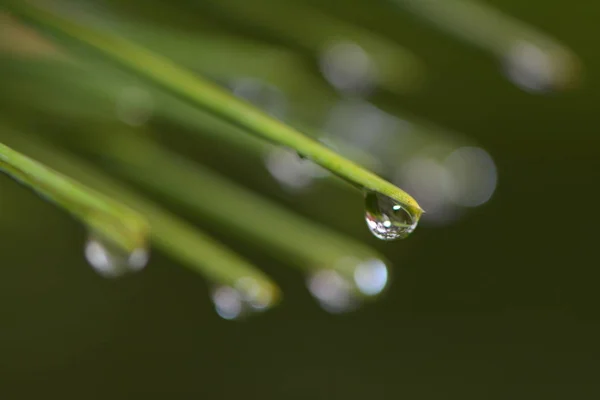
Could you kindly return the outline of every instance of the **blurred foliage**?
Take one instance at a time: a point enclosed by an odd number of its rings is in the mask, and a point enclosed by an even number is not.
[[[23,283],[12,296],[16,309],[38,322],[11,317],[15,327],[4,335],[17,345],[6,368],[17,382],[38,371],[45,373],[53,388],[69,376],[81,377],[72,389],[99,387],[98,393],[152,397],[161,393],[278,397],[294,392],[300,397],[506,398],[565,393],[589,397],[593,380],[586,377],[598,329],[559,315],[570,307],[599,305],[579,279],[565,278],[564,265],[597,278],[555,250],[560,246],[576,251],[578,238],[549,249],[547,234],[556,225],[547,221],[559,194],[598,175],[593,146],[567,146],[561,140],[568,132],[571,143],[590,139],[584,123],[593,121],[595,54],[586,29],[595,23],[583,10],[565,9],[559,2],[463,1],[325,1],[307,0],[255,1],[101,1],[58,2],[65,16],[125,37],[209,79],[412,193],[425,209],[422,230],[405,242],[384,245],[370,239],[364,226],[362,196],[307,160],[248,135],[243,130],[150,85],[93,54],[70,51],[5,14],[1,15],[1,117],[23,133],[0,133],[0,139],[95,188],[116,189],[113,196],[140,211],[160,214],[199,240],[170,243],[160,250],[175,259],[189,249],[194,266],[202,264],[203,228],[211,250],[214,237],[263,270],[258,280],[274,278],[284,290],[284,304],[243,329],[224,327],[211,318],[196,279],[177,270],[156,251],[145,274],[108,284],[92,281],[72,244],[81,242],[82,230],[48,206],[25,195],[17,185],[0,180],[0,225],[7,249],[20,243],[22,250],[10,251],[10,264],[38,275],[10,271],[4,279]],[[361,291],[356,278],[357,266],[368,267],[367,282],[377,283],[375,260],[385,261],[395,283],[378,304],[336,320],[312,312],[297,276],[279,268],[289,263],[307,274],[309,291],[327,311],[355,311]],[[202,268],[219,313],[227,319],[239,294],[228,290],[244,272],[229,282],[207,272],[222,267],[218,258],[207,257]],[[570,155],[584,165],[563,170],[552,163]],[[550,352],[563,337],[577,349]],[[581,64],[569,49],[541,31],[550,31],[582,57]],[[567,383],[568,389],[548,389],[550,380]],[[508,385],[520,386],[519,379],[534,384],[506,393]],[[79,323],[60,330],[54,325],[80,318]],[[41,325],[51,330],[44,340],[35,332]],[[37,340],[42,357],[25,348]],[[55,299],[47,306],[32,303],[47,296]],[[497,168],[503,192],[495,194]],[[581,80],[581,89],[559,93]],[[109,376],[114,382],[102,382],[91,375]],[[214,382],[193,383],[199,374]],[[263,307],[250,298],[250,310]],[[521,217],[527,201],[531,215]],[[522,353],[536,360],[522,363]],[[563,317],[574,332],[559,324]],[[28,252],[34,245],[43,256]],[[79,364],[92,370],[80,374]],[[69,294],[51,297],[59,289]]]

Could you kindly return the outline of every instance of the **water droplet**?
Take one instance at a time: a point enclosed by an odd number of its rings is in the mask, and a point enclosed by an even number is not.
[[[494,162],[488,152],[481,148],[475,147],[461,147],[452,152],[446,159],[444,164],[453,177],[453,189],[449,194],[450,199],[456,204],[465,207],[477,207],[489,201],[495,191],[497,184],[497,170]]]
[[[352,311],[360,306],[363,300],[377,296],[382,293],[387,285],[389,277],[387,265],[381,260],[376,258],[364,260],[351,257],[341,259],[333,268],[319,270],[311,274],[307,280],[307,287],[313,296],[326,311],[333,313],[340,313]]]
[[[148,249],[142,248],[137,249],[130,253],[123,250],[112,244],[95,237],[90,237],[86,243],[84,250],[85,256],[88,262],[99,275],[109,278],[114,278],[122,276],[128,273],[139,271],[145,267],[149,259]]]
[[[375,296],[381,293],[387,285],[388,279],[388,269],[386,265],[382,260],[376,259],[372,259],[359,263],[354,271],[354,281],[358,289],[366,296]]]
[[[271,291],[259,284],[254,278],[245,277],[239,279],[234,286],[221,285],[214,288],[211,295],[217,314],[224,319],[229,320],[238,319],[267,309],[272,306],[274,301]]]
[[[337,41],[327,45],[322,53],[319,61],[321,72],[330,84],[339,90],[347,92],[365,94],[371,92],[376,83],[377,75],[375,66],[371,58],[362,47],[353,42],[347,41]]]
[[[312,295],[317,299],[322,308],[331,313],[339,313],[351,311],[359,305],[359,300],[354,292],[352,282],[347,279],[334,269],[324,269],[316,272],[310,275],[307,281],[307,286]]]
[[[368,226],[373,235],[382,240],[391,240],[405,238],[413,232],[417,225],[418,220],[403,206],[387,196],[374,192],[369,191],[366,195],[366,209],[365,218]]]
[[[428,223],[439,226],[449,224],[457,220],[461,215],[461,208],[451,201],[452,192],[456,191],[456,185],[453,173],[442,163],[438,161],[435,157],[427,155],[418,155],[404,163],[398,170],[394,182],[399,186],[409,191],[428,212],[423,215],[422,223]]]
[[[518,41],[509,49],[504,58],[503,63],[504,72],[508,79],[525,91],[542,93],[563,88],[570,85],[576,77],[576,61],[569,51],[561,47],[554,46],[545,49],[528,41]]]
[[[405,140],[405,135],[410,135],[413,129],[410,123],[390,114],[370,103],[360,99],[351,98],[341,100],[334,105],[328,115],[323,130],[333,137],[349,143],[378,157],[384,156],[390,151],[390,147],[395,148],[400,142]]]

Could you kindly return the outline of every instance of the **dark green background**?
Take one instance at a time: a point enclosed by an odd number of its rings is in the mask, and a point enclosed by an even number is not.
[[[363,224],[361,195],[326,188],[300,197],[288,196],[247,169],[239,170],[233,155],[223,167],[236,177],[304,213],[382,249],[395,264],[393,286],[381,301],[348,315],[332,316],[321,311],[305,290],[300,275],[249,247],[221,237],[276,278],[285,291],[285,302],[275,310],[240,323],[223,321],[214,313],[202,278],[156,253],[145,273],[117,281],[102,280],[86,265],[82,253],[84,230],[75,221],[4,176],[0,176],[0,397],[4,399],[56,397],[90,399],[161,398],[203,398],[486,399],[594,399],[600,397],[600,311],[597,247],[597,186],[600,182],[600,141],[597,137],[599,56],[598,50],[600,2],[494,0],[500,8],[559,37],[581,57],[586,71],[580,89],[538,97],[520,91],[504,80],[492,58],[407,18],[374,8],[368,12],[353,6],[354,2],[326,2],[323,6],[391,36],[415,50],[429,65],[429,85],[423,92],[397,101],[403,108],[475,138],[496,159],[500,181],[493,200],[445,228],[422,227],[407,241],[382,244],[370,236]],[[343,206],[338,206],[340,196],[346,196]]]

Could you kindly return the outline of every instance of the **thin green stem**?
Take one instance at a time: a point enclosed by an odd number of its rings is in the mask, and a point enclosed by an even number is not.
[[[0,143],[0,170],[32,189],[40,195],[63,208],[87,225],[89,229],[115,245],[129,252],[146,246],[149,227],[144,217],[126,206],[70,178],[59,173],[5,145]]]
[[[419,59],[409,50],[373,32],[325,13],[310,5],[300,2],[257,0],[250,2],[243,0],[205,0],[201,3],[208,3],[237,24],[254,30],[260,29],[293,45],[303,48],[318,57],[322,57],[337,44],[349,44],[357,46],[350,51],[351,56],[360,57],[359,63],[366,59],[373,72],[374,83],[383,89],[399,93],[403,93],[413,90],[422,80],[422,72],[424,68]]]
[[[139,87],[141,94],[146,90],[151,101],[148,112],[151,120],[165,120],[184,128],[184,132],[193,136],[202,136],[217,140],[256,157],[268,157],[269,153],[275,150],[274,146],[254,135],[245,134],[244,129],[163,91],[139,82],[114,68],[100,68],[95,65],[35,60],[7,59],[0,62],[0,72],[11,77],[10,82],[13,93],[10,103],[5,103],[5,107],[12,107],[20,103],[29,109],[37,108],[43,113],[55,113],[70,120],[85,119],[86,124],[97,126],[116,119],[115,106],[124,87]],[[349,120],[343,124],[352,130],[362,116],[384,118],[383,131],[372,131],[373,138],[380,138],[369,145],[375,146],[367,150],[353,144],[343,137],[353,136],[352,132],[341,132],[342,126],[334,127],[332,132],[317,131],[294,121],[293,125],[312,137],[324,139],[330,148],[368,169],[379,172],[393,173],[398,164],[398,160],[404,160],[431,148],[439,148],[442,144],[450,149],[463,145],[474,144],[455,132],[451,132],[412,115],[402,114],[389,115],[364,101],[347,100],[337,104]],[[345,181],[329,175],[323,179],[330,183],[338,184],[343,188],[349,188]],[[139,106],[132,104],[134,113]],[[429,145],[436,141],[435,147]],[[328,104],[330,109],[334,103]]]
[[[241,278],[251,278],[260,286],[259,301],[266,304],[273,304],[280,296],[280,289],[263,272],[253,267],[250,263],[186,222],[165,211],[114,181],[83,161],[59,151],[28,134],[26,138],[19,132],[2,129],[0,135],[3,140],[11,142],[15,146],[59,170],[85,182],[89,185],[122,201],[145,216],[151,227],[151,238],[156,247],[183,264],[199,272],[212,282],[235,287]]]
[[[84,151],[103,160],[109,168],[152,191],[183,205],[215,223],[219,228],[262,247],[285,261],[289,261],[306,270],[335,267],[341,259],[348,257],[360,259],[383,258],[378,253],[362,244],[338,234],[290,212],[277,204],[256,195],[200,165],[167,150],[150,140],[147,136],[129,132],[109,133],[105,131],[100,135],[94,135],[83,140],[78,135],[61,136]]]
[[[189,101],[267,140],[292,149],[359,187],[383,194],[403,204],[417,219],[423,211],[412,197],[397,187],[330,150],[314,140],[305,136],[289,126],[266,115],[255,108],[241,101],[214,84],[180,68],[169,60],[156,55],[134,44],[115,36],[101,32],[69,20],[32,4],[28,1],[8,1],[10,11],[38,26],[47,29],[60,36],[77,42],[97,51],[122,66],[134,71],[140,76]]]
[[[421,17],[441,29],[446,31],[463,40],[493,53],[502,59],[508,56],[517,46],[525,44],[536,47],[546,54],[556,70],[554,85],[561,87],[572,85],[576,81],[579,67],[577,58],[564,46],[555,39],[544,33],[478,0],[389,0]]]

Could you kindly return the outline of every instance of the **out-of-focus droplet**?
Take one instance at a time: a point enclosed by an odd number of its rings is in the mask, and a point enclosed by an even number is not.
[[[225,285],[217,286],[212,292],[211,297],[218,315],[224,319],[231,320],[242,318],[254,313],[260,312],[265,310],[272,306],[274,300],[270,292],[258,283],[255,279],[249,277],[239,278],[234,287]]]
[[[288,106],[286,97],[282,91],[275,86],[258,79],[252,78],[239,78],[232,81],[229,85],[234,95],[251,103],[273,117],[283,121],[286,117]]]
[[[497,172],[495,164],[491,157],[484,149],[476,147],[461,147],[451,153],[445,160],[444,165],[452,175],[452,189],[449,193],[449,197],[454,203],[464,207],[475,207],[485,203],[491,198],[496,188],[497,182]]]
[[[235,285],[235,289],[241,293],[243,298],[253,310],[258,311],[266,310],[273,305],[274,299],[270,288],[266,288],[255,279],[250,277],[244,277],[239,279],[238,279]]]
[[[381,293],[387,285],[388,279],[388,269],[385,263],[378,259],[372,259],[361,262],[357,265],[353,275],[356,286],[365,296],[375,296]]]
[[[301,158],[298,153],[282,148],[277,147],[267,154],[265,163],[268,170],[275,179],[284,187],[293,190],[299,190],[306,189],[311,186],[314,180],[328,176],[329,172],[325,169],[311,161],[305,158]]]
[[[365,218],[368,226],[373,235],[382,240],[392,240],[405,238],[413,232],[417,225],[418,221],[405,207],[387,196],[376,192],[368,191],[366,194],[366,207]]]
[[[311,274],[307,280],[307,287],[313,296],[326,311],[337,314],[354,310],[360,306],[364,300],[375,297],[381,294],[387,285],[389,279],[388,268],[382,260],[374,259],[362,260],[350,257],[339,260],[339,264],[332,268],[319,270]]]
[[[396,117],[363,100],[351,98],[339,101],[331,110],[328,116],[323,130],[333,137],[349,143],[379,158],[384,158],[392,147],[402,146],[411,138],[413,131],[412,124]]]
[[[568,76],[573,73],[569,64],[570,57],[561,57],[562,52],[558,52],[553,53],[545,50],[534,44],[526,41],[519,41],[514,44],[505,56],[503,63],[504,72],[509,80],[522,89],[529,92],[546,92],[558,89],[567,84],[567,81],[574,77]]]
[[[109,278],[114,278],[122,276],[128,273],[140,271],[145,267],[149,259],[149,251],[145,248],[139,248],[130,253],[126,252],[112,244],[92,236],[88,240],[85,245],[84,251],[86,259],[96,272],[102,276]]]
[[[450,223],[460,216],[462,210],[450,198],[451,194],[456,190],[454,181],[454,177],[450,170],[435,158],[426,156],[418,156],[408,161],[400,167],[394,181],[398,186],[402,187],[414,196],[419,203],[427,212],[422,217],[423,223],[429,223],[440,225]]]
[[[317,300],[323,309],[332,313],[341,313],[350,311],[356,308],[359,304],[359,300],[354,292],[352,283],[335,270],[331,269],[324,269],[316,272],[309,276],[307,282],[307,286],[310,292]]]
[[[364,49],[354,42],[346,41],[340,41],[328,44],[322,52],[319,60],[320,70],[329,83],[340,91],[365,94],[370,92],[375,86],[377,77],[377,73],[376,68],[370,56],[366,53]]]
[[[228,320],[236,319],[243,314],[244,306],[241,294],[236,290],[228,286],[220,286],[215,289],[212,294],[212,299],[214,303],[217,314],[221,317]]]
[[[126,124],[135,127],[144,125],[151,117],[154,110],[154,100],[151,94],[146,90],[137,86],[128,86],[121,89],[116,100],[116,113],[118,118]]]

